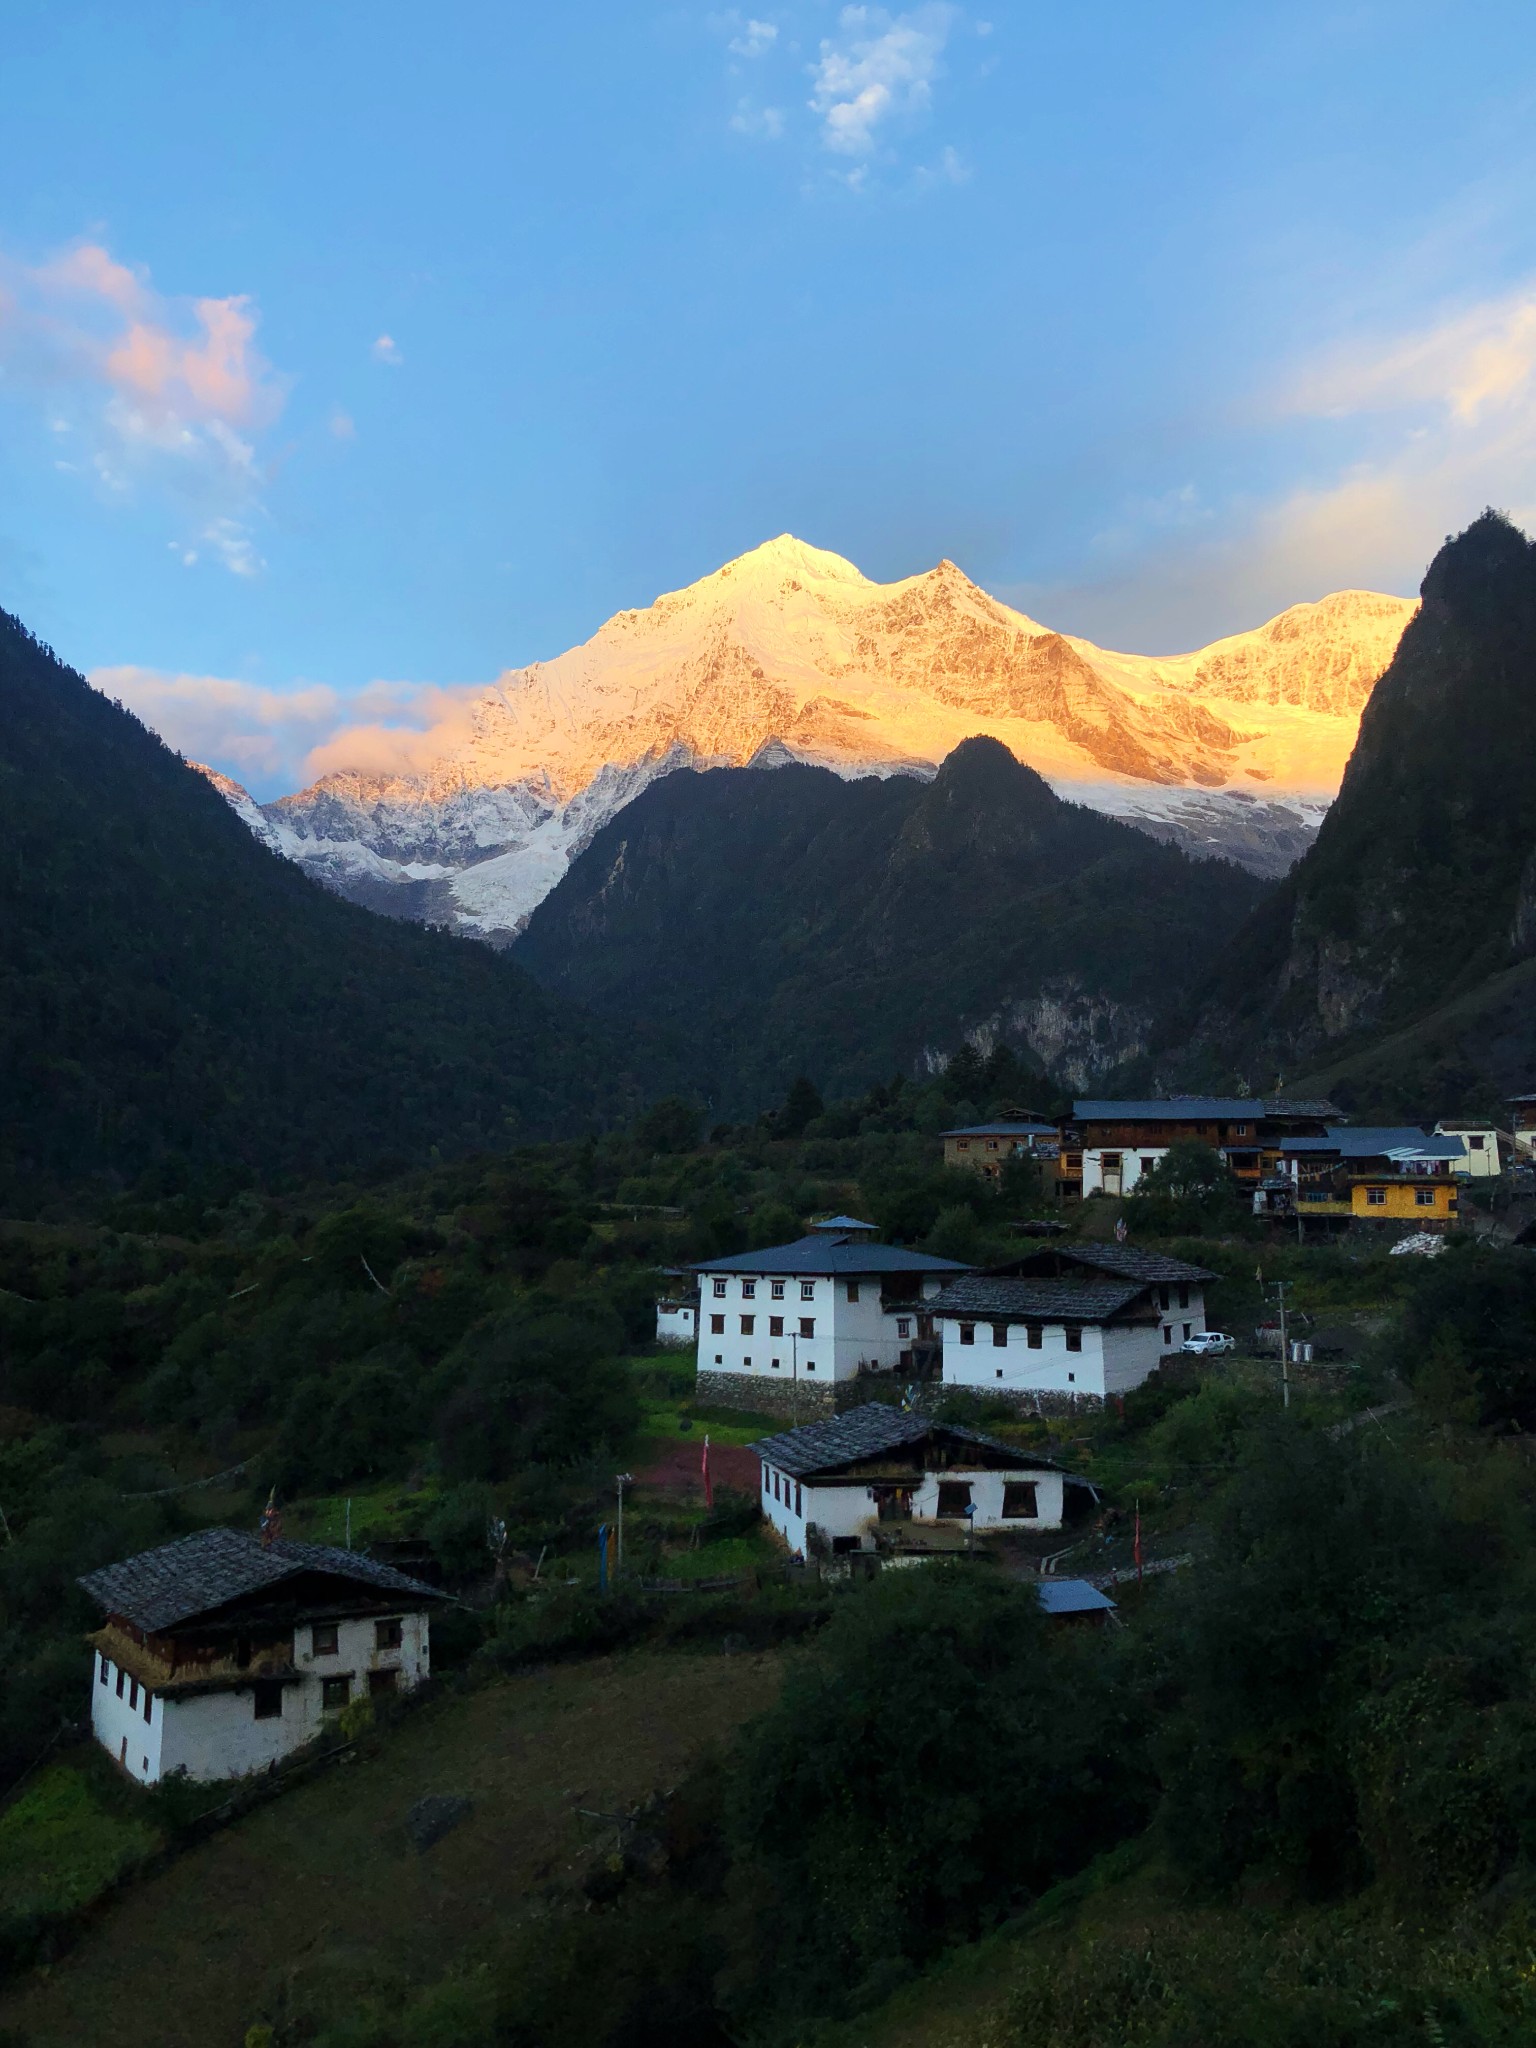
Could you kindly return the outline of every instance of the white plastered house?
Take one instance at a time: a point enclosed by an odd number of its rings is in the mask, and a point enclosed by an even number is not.
[[[959,1263],[874,1241],[872,1226],[838,1216],[791,1243],[702,1262],[695,1267],[699,1285],[698,1371],[702,1374],[730,1373],[787,1384],[797,1379],[816,1387],[852,1380],[862,1372],[912,1369],[915,1346],[932,1336],[927,1304],[944,1281],[968,1270]]]
[[[84,1576],[79,1582],[106,1615],[92,1642],[91,1720],[94,1736],[131,1777],[150,1785],[179,1770],[198,1781],[238,1777],[272,1765],[320,1733],[325,1718],[355,1699],[411,1690],[430,1673],[429,1613],[445,1596],[422,1582],[353,1552],[213,1527]]]
[[[1071,1507],[1086,1508],[1098,1500],[1092,1484],[1052,1461],[967,1429],[871,1401],[829,1419],[763,1439],[752,1446],[760,1461],[760,1498],[763,1514],[795,1553],[921,1546],[925,1534],[1061,1529]]]

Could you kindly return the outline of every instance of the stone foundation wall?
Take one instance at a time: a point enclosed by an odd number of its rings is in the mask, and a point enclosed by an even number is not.
[[[700,1405],[725,1407],[782,1418],[787,1425],[797,1418],[801,1424],[831,1417],[842,1404],[836,1399],[839,1391],[832,1382],[819,1385],[802,1377],[798,1381],[768,1380],[744,1373],[702,1370],[696,1374],[695,1395]]]

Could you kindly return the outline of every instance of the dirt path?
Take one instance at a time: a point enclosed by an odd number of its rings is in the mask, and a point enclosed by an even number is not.
[[[342,1765],[188,1852],[162,1873],[127,1891],[61,1962],[0,1993],[0,2020],[32,2048],[116,2048],[125,2038],[165,2048],[237,2048],[253,2021],[345,2010],[358,1999],[393,1996],[474,1952],[518,1911],[528,1892],[585,1868],[610,1837],[577,1809],[618,1812],[651,1790],[672,1785],[698,1751],[768,1703],[778,1686],[774,1658],[636,1653],[523,1676],[428,1708],[390,1733],[377,1756]],[[430,1793],[468,1794],[471,1816],[423,1855],[412,1849],[400,1826],[415,1801]]]

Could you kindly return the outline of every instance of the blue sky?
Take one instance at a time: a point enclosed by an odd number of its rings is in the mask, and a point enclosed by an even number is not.
[[[1410,591],[1438,540],[1492,500],[1530,519],[1536,500],[1536,51],[1528,4],[1306,4],[774,6],[292,4],[110,7],[9,0],[0,149],[0,601],[193,750],[271,794],[300,780],[305,750],[361,714],[424,718],[435,688],[479,681],[585,638],[602,620],[787,529],[888,580],[950,556],[986,587],[1061,629],[1149,652],[1193,645],[1343,584]]]

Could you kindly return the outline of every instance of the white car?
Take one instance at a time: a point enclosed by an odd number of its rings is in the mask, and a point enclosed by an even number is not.
[[[1235,1338],[1216,1330],[1207,1330],[1195,1334],[1185,1340],[1180,1347],[1182,1352],[1199,1356],[1219,1355],[1234,1352],[1236,1348]]]

